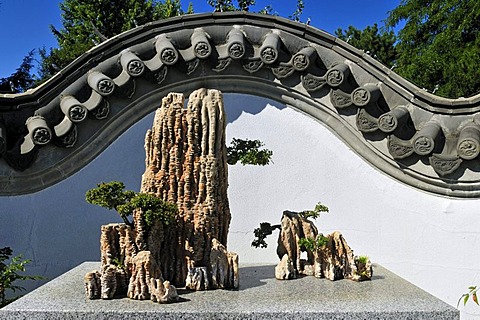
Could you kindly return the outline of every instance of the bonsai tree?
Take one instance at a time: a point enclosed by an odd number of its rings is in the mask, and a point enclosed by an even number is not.
[[[151,194],[143,193],[137,193],[130,201],[124,204],[119,206],[118,211],[121,216],[127,216],[131,214],[135,209],[140,209],[143,213],[143,218],[147,227],[150,228],[155,221],[161,221],[165,225],[169,225],[175,218],[175,216],[178,211],[176,205],[166,202],[159,198]]]
[[[259,228],[254,229],[254,234],[255,238],[251,244],[254,247],[259,248],[257,247],[266,248],[268,246],[265,240],[267,236],[272,234],[275,229],[281,229],[281,225],[272,225],[267,222],[261,222]],[[298,214],[306,219],[312,218],[313,219],[317,219],[322,212],[329,212],[328,207],[318,202],[313,210],[305,210],[298,213]],[[303,238],[299,239],[299,245],[304,247],[308,249],[310,247],[314,250],[315,246],[320,247],[324,245],[327,238],[320,234],[317,239]]]
[[[128,203],[135,195],[135,191],[125,190],[124,183],[117,181],[112,181],[107,183],[103,182],[99,184],[97,184],[97,188],[94,188],[87,191],[86,196],[86,201],[91,204],[97,205],[110,210],[114,209],[118,212],[124,222],[129,226],[133,226],[132,222],[128,220],[127,216],[131,215],[132,212],[126,212],[126,210],[121,211],[120,207]]]
[[[227,146],[227,163],[230,165],[234,165],[239,162],[243,165],[259,165],[264,166],[270,164],[273,153],[270,149],[260,149],[264,144],[260,140],[256,140],[242,139],[233,138],[230,146]]]
[[[25,272],[26,270],[25,266],[32,261],[28,260],[24,260],[21,255],[10,258],[13,254],[13,250],[9,247],[0,248],[0,308],[13,301],[18,297],[11,299],[6,299],[6,294],[7,290],[12,290],[13,292],[25,290],[26,289],[20,286],[14,285],[14,282],[18,280],[38,280],[43,279],[43,277],[37,276],[33,276],[23,275],[18,272]]]
[[[173,221],[178,210],[176,206],[161,199],[151,194],[143,193],[139,193],[129,190],[125,190],[124,183],[117,181],[112,181],[107,183],[103,182],[97,185],[97,187],[87,191],[86,196],[86,202],[103,207],[110,210],[115,209],[124,222],[130,227],[134,227],[133,223],[128,218],[133,212],[136,209],[142,210],[147,227],[150,227],[154,221],[159,220],[166,225]]]

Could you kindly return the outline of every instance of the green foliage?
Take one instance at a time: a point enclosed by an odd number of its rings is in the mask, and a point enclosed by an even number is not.
[[[297,0],[296,10],[293,12],[291,16],[289,16],[289,19],[299,22],[300,22],[301,15],[303,14],[304,8],[305,7],[304,2],[303,0]]]
[[[161,199],[151,194],[142,193],[138,193],[128,190],[124,190],[125,186],[122,182],[116,181],[112,181],[107,183],[103,182],[97,185],[97,188],[89,189],[86,194],[86,202],[103,207],[110,210],[115,209],[127,225],[133,227],[133,223],[129,221],[127,217],[132,215],[133,211],[137,209],[141,210],[147,227],[150,227],[154,222],[158,220],[167,225],[173,221],[178,210],[176,206]]]
[[[316,243],[315,241],[317,248],[318,248],[322,247],[328,244],[329,238],[324,236],[322,235],[324,234],[319,234],[316,239]]]
[[[302,248],[303,248],[309,251],[314,251],[315,249],[315,239],[311,238],[300,238],[298,241],[298,245]]]
[[[396,38],[393,31],[380,31],[377,24],[372,25],[374,26],[367,26],[364,30],[360,30],[350,25],[346,31],[340,28],[335,31],[335,35],[339,38],[347,42],[351,45],[366,52],[371,56],[385,65],[389,67],[393,67],[396,61],[398,54],[395,46]]]
[[[317,250],[323,247],[328,244],[329,238],[324,236],[323,234],[319,234],[315,239],[310,237],[306,238],[300,238],[298,241],[298,245],[302,248],[306,249],[308,251],[312,252]]]
[[[252,240],[251,246],[258,248],[259,247],[263,248],[267,248],[268,244],[265,241],[265,240],[267,236],[272,234],[275,229],[279,229],[282,227],[279,225],[273,225],[273,227],[270,223],[266,222],[261,222],[259,228],[254,229],[254,235],[256,239]]]
[[[472,298],[472,299],[478,306],[479,304],[477,294],[477,292],[479,288],[476,286],[471,286],[467,289],[469,289],[469,291],[461,296],[457,303],[457,309],[462,299],[465,306],[471,296]]]
[[[128,190],[124,191],[125,187],[123,182],[116,181],[112,181],[107,183],[103,182],[99,184],[97,184],[97,188],[94,188],[87,191],[86,196],[86,201],[92,204],[101,206],[110,210],[113,209],[118,210],[118,207],[125,204],[131,200],[135,196],[135,192]]]
[[[114,209],[119,213],[124,222],[128,225],[132,226],[132,224],[127,218],[133,211],[133,210],[129,212],[125,210],[120,211],[121,207],[129,203],[132,198],[136,196],[135,192],[128,190],[124,190],[125,186],[122,182],[116,181],[112,181],[107,183],[103,182],[99,184],[97,184],[97,188],[94,188],[87,191],[86,196],[86,201],[91,204],[97,205],[110,210]]]
[[[21,255],[10,258],[13,253],[12,249],[8,247],[0,248],[0,308],[14,300],[15,299],[9,300],[6,299],[6,290],[12,290],[13,292],[25,290],[23,287],[15,285],[14,282],[18,280],[37,280],[42,279],[44,277],[23,275],[19,272],[26,272],[26,265],[32,261],[28,260],[24,260]],[[9,258],[11,260],[8,262]]]
[[[23,92],[32,87],[35,82],[35,77],[31,73],[31,69],[33,68],[34,50],[32,50],[24,57],[22,62],[20,66],[16,70],[13,74],[8,77],[4,78],[0,78],[0,93],[18,93]]]
[[[58,48],[48,49],[44,48],[40,50],[40,80],[44,81],[65,67],[76,58],[97,44],[116,35],[135,27],[153,21],[183,14],[180,4],[180,0],[166,0],[162,2],[155,0],[65,0],[59,5],[62,12],[62,28],[58,31],[54,26],[50,26],[51,30],[57,41]]]
[[[255,238],[251,244],[254,247],[259,248],[257,247],[265,248],[268,246],[265,240],[267,236],[272,234],[275,229],[281,229],[281,225],[272,225],[267,222],[261,222],[259,228],[254,229],[254,234]],[[299,239],[299,245],[309,249],[313,251],[315,248],[319,248],[328,243],[328,238],[321,234],[315,239],[305,238]],[[307,210],[297,213],[301,216],[305,218],[313,218],[315,219],[319,217],[321,212],[329,212],[329,208],[319,202],[318,202],[314,209],[315,210]]]
[[[223,12],[234,11],[239,10],[233,4],[232,0],[207,0],[207,3],[214,8],[215,12]]]
[[[363,264],[367,264],[367,263],[369,259],[369,257],[367,256],[359,256],[357,260],[358,262]]]
[[[305,210],[301,212],[298,214],[305,218],[311,218],[316,219],[320,216],[321,212],[329,212],[329,211],[328,207],[318,202],[313,210]]]
[[[464,0],[433,0],[426,2],[422,0],[402,0],[399,6],[390,11],[385,25],[392,28],[404,23],[404,27],[398,32],[398,41],[396,46],[398,55],[396,72],[420,86],[432,91],[441,96],[453,98],[462,96],[466,97],[480,92],[480,43],[480,1]]]
[[[124,268],[125,266],[123,262],[124,261],[122,261],[118,258],[113,258],[112,261],[113,265],[114,265],[119,268]]]
[[[267,165],[271,162],[271,158],[273,154],[272,150],[264,149],[260,149],[264,144],[259,140],[245,140],[241,139],[233,138],[230,146],[227,147],[227,164],[233,165],[239,162],[243,165],[260,165],[262,166]]]
[[[268,5],[266,6],[262,9],[257,12],[261,14],[273,15],[273,7],[272,5]]]
[[[232,0],[207,0],[208,4],[213,7],[215,12],[247,11],[245,12],[251,11],[251,7],[256,4],[256,0],[236,0],[235,2]],[[296,9],[288,18],[295,21],[300,21],[300,18],[304,10],[304,0],[297,0]],[[258,11],[258,13],[263,14],[274,14],[274,10],[272,5],[268,5]]]
[[[237,5],[236,7],[232,0],[207,0],[207,3],[214,8],[215,12],[219,12],[240,11],[246,11],[246,12],[250,11],[250,7],[255,5],[256,1],[257,0],[236,0]]]
[[[141,193],[137,193],[130,201],[123,205],[119,206],[118,211],[121,215],[128,215],[132,213],[135,209],[140,209],[143,213],[143,217],[147,227],[151,227],[155,221],[161,221],[164,225],[168,225],[173,222],[178,211],[176,205],[166,202],[159,198],[151,194]]]
[[[193,3],[191,2],[189,2],[189,5],[186,12],[184,13],[187,14],[193,14],[194,12]]]

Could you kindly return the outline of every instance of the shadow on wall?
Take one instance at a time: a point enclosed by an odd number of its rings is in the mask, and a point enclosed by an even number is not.
[[[247,113],[253,115],[258,114],[264,110],[267,104],[269,104],[280,110],[281,110],[287,107],[273,100],[265,98],[240,94],[224,94],[224,103],[227,115],[227,124],[232,123],[239,118],[242,113]],[[250,138],[255,139],[255,136]],[[227,140],[227,145],[229,142]]]
[[[108,147],[103,153],[74,175],[42,191],[27,195],[4,197],[0,198],[0,247],[10,246],[16,255],[20,254],[33,261],[26,267],[29,274],[41,275],[50,280],[85,261],[96,261],[100,259],[99,251],[100,225],[113,222],[121,222],[119,216],[102,208],[88,204],[85,200],[86,191],[96,186],[99,182],[117,180],[124,182],[127,189],[138,191],[140,187],[141,177],[145,169],[145,161],[144,140],[146,132],[152,125],[154,113],[151,113],[133,126]],[[227,115],[227,122],[232,123],[243,113],[255,115],[261,112],[267,104],[280,105],[272,100],[240,94],[225,94],[224,99]],[[32,281],[20,284],[30,290],[42,284],[42,281]]]

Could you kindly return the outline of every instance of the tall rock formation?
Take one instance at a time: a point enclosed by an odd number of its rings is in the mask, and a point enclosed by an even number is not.
[[[228,182],[225,137],[226,122],[222,94],[216,90],[199,89],[191,94],[186,108],[183,94],[171,93],[162,99],[161,107],[157,109],[152,129],[147,132],[145,140],[146,160],[146,169],[142,177],[141,192],[155,195],[163,200],[177,205],[178,213],[173,223],[165,225],[160,221],[147,223],[144,212],[137,208],[133,213],[133,227],[122,224],[111,224],[102,226],[101,245],[102,273],[90,272],[85,277],[85,290],[88,298],[108,298],[125,293],[132,299],[150,299],[162,303],[177,301],[177,292],[175,286],[185,286],[190,289],[197,290],[238,288],[238,256],[226,249],[229,225],[231,218],[227,193]]]
[[[226,247],[229,224],[231,218],[227,194],[228,181],[225,136],[226,118],[221,91],[216,90],[200,89],[190,95],[186,109],[184,107],[184,95],[177,93],[171,93],[162,100],[162,105],[156,112],[152,129],[147,132],[145,141],[146,159],[146,169],[142,179],[141,192],[154,194],[166,201],[174,203],[178,206],[179,212],[175,224],[164,231],[162,248],[156,255],[147,238],[144,242],[159,260],[163,276],[177,285],[184,285],[189,268],[206,267],[210,268],[210,256],[212,249],[212,242],[215,238]],[[135,226],[142,227],[141,215],[136,215]]]

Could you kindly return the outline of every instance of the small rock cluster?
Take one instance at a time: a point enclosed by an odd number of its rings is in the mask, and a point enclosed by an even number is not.
[[[282,280],[293,279],[298,277],[298,275],[310,275],[319,278],[325,278],[331,280],[348,279],[359,281],[370,280],[373,274],[371,261],[366,257],[362,258],[354,255],[353,251],[348,245],[346,241],[340,232],[334,232],[326,236],[325,244],[309,249],[299,244],[299,239],[305,238],[309,238],[315,241],[324,235],[319,234],[317,229],[313,222],[307,219],[300,214],[295,212],[285,211],[281,221],[281,229],[278,240],[277,255],[281,260],[275,269],[275,278]],[[301,253],[306,251],[307,255],[307,259],[301,259]]]
[[[87,273],[84,278],[86,297],[89,299],[111,299],[117,296],[126,296],[132,299],[139,300],[145,300],[150,299],[155,302],[164,303],[168,303],[178,301],[179,297],[176,288],[168,281],[164,281],[159,267],[153,259],[149,251],[140,251],[132,260],[132,270],[127,270],[121,266],[107,265],[102,267],[102,272],[94,271]]]

